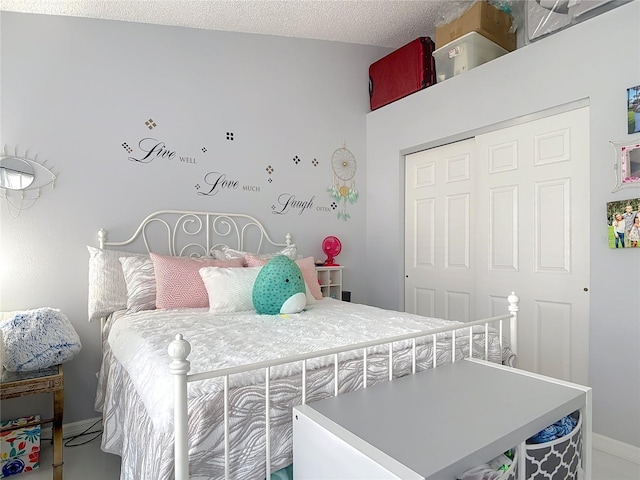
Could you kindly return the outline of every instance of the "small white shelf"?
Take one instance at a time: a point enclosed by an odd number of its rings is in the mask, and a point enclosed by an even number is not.
[[[342,272],[343,266],[316,266],[316,270],[318,281],[323,297],[328,297],[340,300],[342,299]]]

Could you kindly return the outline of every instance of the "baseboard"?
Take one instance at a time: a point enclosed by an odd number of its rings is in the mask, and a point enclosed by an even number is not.
[[[96,417],[76,422],[63,424],[63,437],[66,439],[76,436],[86,431],[97,431],[102,430],[101,417]],[[47,439],[52,439],[52,429],[50,426],[41,429],[41,437]]]
[[[611,455],[633,463],[640,464],[640,448],[634,446],[599,434],[593,433],[592,438],[592,446],[593,448]],[[72,423],[63,424],[63,435],[65,439],[76,436],[88,430],[97,431],[102,427],[100,423],[101,417],[92,418]],[[42,428],[41,434],[42,438],[52,438],[51,427]]]
[[[593,448],[611,455],[633,463],[640,464],[640,448],[619,441],[599,434],[593,433],[592,438],[592,446]]]

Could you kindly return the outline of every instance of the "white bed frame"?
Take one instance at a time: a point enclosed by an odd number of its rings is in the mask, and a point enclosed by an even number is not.
[[[292,245],[290,233],[286,235],[285,243],[278,243],[273,241],[262,224],[255,218],[246,214],[206,212],[175,210],[161,210],[148,215],[140,224],[128,240],[117,242],[108,241],[107,231],[103,228],[98,231],[99,248],[127,246],[133,244],[141,238],[147,251],[151,252],[149,229],[155,225],[159,225],[161,231],[167,235],[167,243],[163,246],[168,248],[168,254],[176,256],[212,256],[214,250],[227,246],[241,251],[252,247],[252,252],[261,252],[262,247],[265,242],[272,247],[284,247]],[[258,237],[251,237],[252,232]],[[155,253],[161,253],[154,249]]]
[[[261,369],[265,371],[266,423],[265,436],[266,478],[270,478],[271,471],[270,422],[270,374],[273,367],[300,362],[302,374],[302,402],[306,404],[306,384],[307,362],[315,358],[332,356],[334,365],[334,395],[338,396],[339,386],[338,381],[339,353],[361,350],[364,374],[362,388],[367,388],[367,357],[369,347],[388,346],[388,377],[390,381],[394,378],[393,366],[394,342],[410,341],[412,346],[412,373],[416,373],[416,340],[422,338],[430,339],[433,343],[433,368],[437,368],[436,337],[446,333],[451,335],[452,349],[451,363],[456,361],[456,331],[469,330],[469,357],[473,357],[473,330],[484,326],[485,335],[484,358],[488,359],[488,333],[490,326],[499,332],[501,352],[505,334],[509,336],[508,345],[517,356],[517,319],[519,308],[519,298],[514,292],[507,297],[507,314],[466,323],[462,326],[446,327],[385,338],[373,341],[230,368],[213,371],[190,374],[190,364],[188,357],[191,351],[191,344],[179,333],[167,348],[172,360],[169,368],[174,377],[175,480],[185,480],[189,479],[188,438],[187,383],[223,377],[224,386],[225,478],[229,479],[229,376]],[[165,210],[154,213],[145,218],[130,238],[121,242],[108,242],[106,229],[100,229],[98,236],[100,248],[117,247],[134,244],[141,239],[147,251],[151,252],[152,235],[149,228],[158,224],[160,231],[167,235],[169,254],[181,256],[213,256],[214,250],[226,246],[242,251],[261,252],[264,243],[271,249],[293,245],[288,233],[284,243],[273,242],[262,224],[252,216],[243,214]],[[509,328],[507,333],[503,324],[508,321]]]

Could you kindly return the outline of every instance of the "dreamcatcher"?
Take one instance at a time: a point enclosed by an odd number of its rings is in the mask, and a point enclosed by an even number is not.
[[[353,204],[358,200],[359,194],[355,187],[355,176],[357,168],[357,164],[355,158],[351,152],[344,146],[338,149],[333,153],[331,162],[333,173],[333,183],[327,190],[332,198],[336,201],[339,207],[337,218],[346,220],[350,218],[350,214],[346,211],[347,203]]]

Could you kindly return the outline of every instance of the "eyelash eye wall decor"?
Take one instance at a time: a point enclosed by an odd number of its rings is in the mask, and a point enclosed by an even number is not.
[[[46,160],[42,162],[38,161],[36,154],[32,159],[28,158],[28,150],[23,156],[19,156],[17,146],[11,155],[5,144],[0,159],[0,197],[6,200],[9,213],[13,218],[17,218],[21,211],[33,206],[40,196],[43,188],[50,185],[53,190],[55,186],[56,175],[46,166]]]

